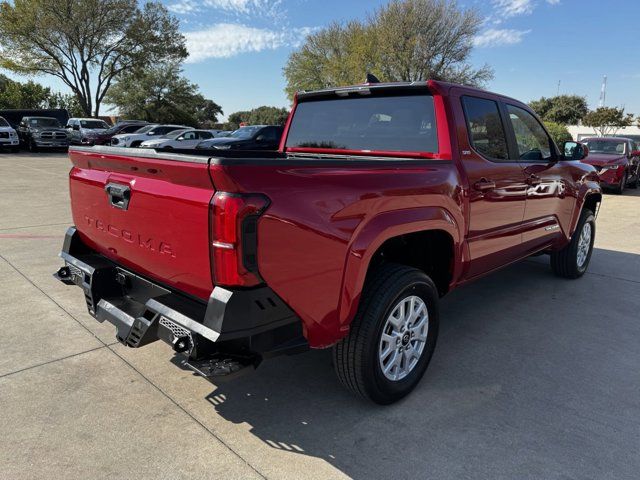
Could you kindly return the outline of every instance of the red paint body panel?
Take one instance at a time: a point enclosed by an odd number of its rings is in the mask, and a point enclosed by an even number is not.
[[[202,164],[134,158],[117,155],[100,155],[71,150],[70,155],[73,166],[70,175],[70,186],[73,220],[84,242],[91,248],[122,265],[159,282],[202,299],[208,299],[212,289],[208,241],[208,212],[213,190],[206,163]],[[105,188],[109,182],[131,187],[131,199],[127,212],[110,206]]]
[[[387,239],[400,234],[429,229],[443,229],[459,242],[459,228],[463,224],[461,191],[457,186],[460,180],[453,162],[431,162],[427,160],[411,165],[357,168],[354,164],[342,167],[313,165],[288,167],[244,165],[220,167],[212,166],[212,176],[216,187],[227,191],[260,193],[268,196],[272,203],[259,221],[258,234],[259,271],[265,281],[303,320],[306,337],[312,345],[317,347],[329,345],[344,336],[355,311],[369,260],[377,248]],[[233,183],[224,177],[233,178]]]
[[[530,111],[525,104],[480,90],[430,81],[424,86],[433,94],[438,138],[438,152],[406,152],[346,151],[308,148],[285,150],[287,132],[282,137],[280,153],[251,159],[216,158],[206,161],[192,161],[178,154],[165,160],[104,154],[72,150],[71,192],[74,219],[83,239],[92,248],[135,271],[205,300],[212,290],[208,238],[208,206],[214,191],[266,195],[269,205],[258,221],[257,254],[260,277],[299,315],[310,347],[327,347],[346,335],[356,311],[370,262],[377,249],[390,238],[419,231],[438,230],[449,236],[453,245],[449,289],[539,251],[564,247],[573,233],[586,196],[600,193],[597,176],[593,167],[577,161],[524,162],[519,160],[495,162],[482,157],[470,144],[460,96],[473,95],[513,104]],[[125,213],[108,205],[104,187],[110,181],[132,186],[131,208]],[[120,238],[107,225],[170,245],[157,252]],[[495,188],[480,191],[474,186],[484,178],[495,182]],[[107,228],[98,230],[87,217],[100,219]],[[295,104],[286,126],[295,120]],[[532,174],[541,180],[534,185],[529,181]]]

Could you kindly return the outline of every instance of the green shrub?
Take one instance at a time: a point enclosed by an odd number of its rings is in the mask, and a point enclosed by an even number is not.
[[[544,123],[547,130],[557,145],[561,146],[564,142],[573,140],[571,135],[568,130],[567,127],[558,123],[546,121]]]

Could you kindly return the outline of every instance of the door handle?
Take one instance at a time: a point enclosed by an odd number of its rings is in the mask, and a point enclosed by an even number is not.
[[[491,190],[496,188],[496,185],[494,181],[489,180],[485,178],[481,178],[481,179],[473,184],[474,188],[479,191],[486,191]]]
[[[130,197],[130,187],[128,186],[114,183],[110,183],[105,186],[105,190],[109,199],[110,204],[114,207],[123,210],[127,210],[129,205]]]
[[[527,179],[526,183],[531,186],[536,186],[541,184],[541,178],[534,174],[531,174]]]

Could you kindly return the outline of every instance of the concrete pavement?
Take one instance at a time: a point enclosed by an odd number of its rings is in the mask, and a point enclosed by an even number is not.
[[[67,184],[68,161],[64,154],[0,154],[0,351],[4,353],[0,358],[0,479],[173,478],[351,478],[636,479],[640,468],[640,192],[628,191],[622,196],[606,195],[597,226],[596,250],[588,274],[579,281],[558,280],[550,273],[547,256],[530,259],[452,293],[443,300],[440,338],[432,363],[420,387],[402,403],[384,408],[363,403],[342,390],[333,375],[329,350],[266,361],[255,374],[216,386],[178,367],[169,348],[159,342],[135,351],[116,344],[112,326],[100,324],[88,315],[80,290],[57,283],[50,275],[60,264],[57,254],[70,219]]]

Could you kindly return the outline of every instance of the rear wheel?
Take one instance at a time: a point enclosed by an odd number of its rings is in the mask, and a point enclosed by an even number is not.
[[[404,397],[414,389],[426,370],[434,350],[438,333],[438,293],[433,281],[420,270],[397,264],[387,264],[378,269],[371,277],[365,286],[357,313],[352,323],[349,335],[333,347],[333,361],[340,383],[356,394],[379,404],[390,404]]]
[[[11,151],[13,152],[11,153],[19,153],[20,150],[19,147],[12,147]]]
[[[582,212],[575,232],[569,244],[561,250],[551,254],[551,265],[552,269],[556,275],[564,278],[575,279],[580,277],[586,272],[591,258],[595,236],[595,218],[593,212],[585,208]]]

